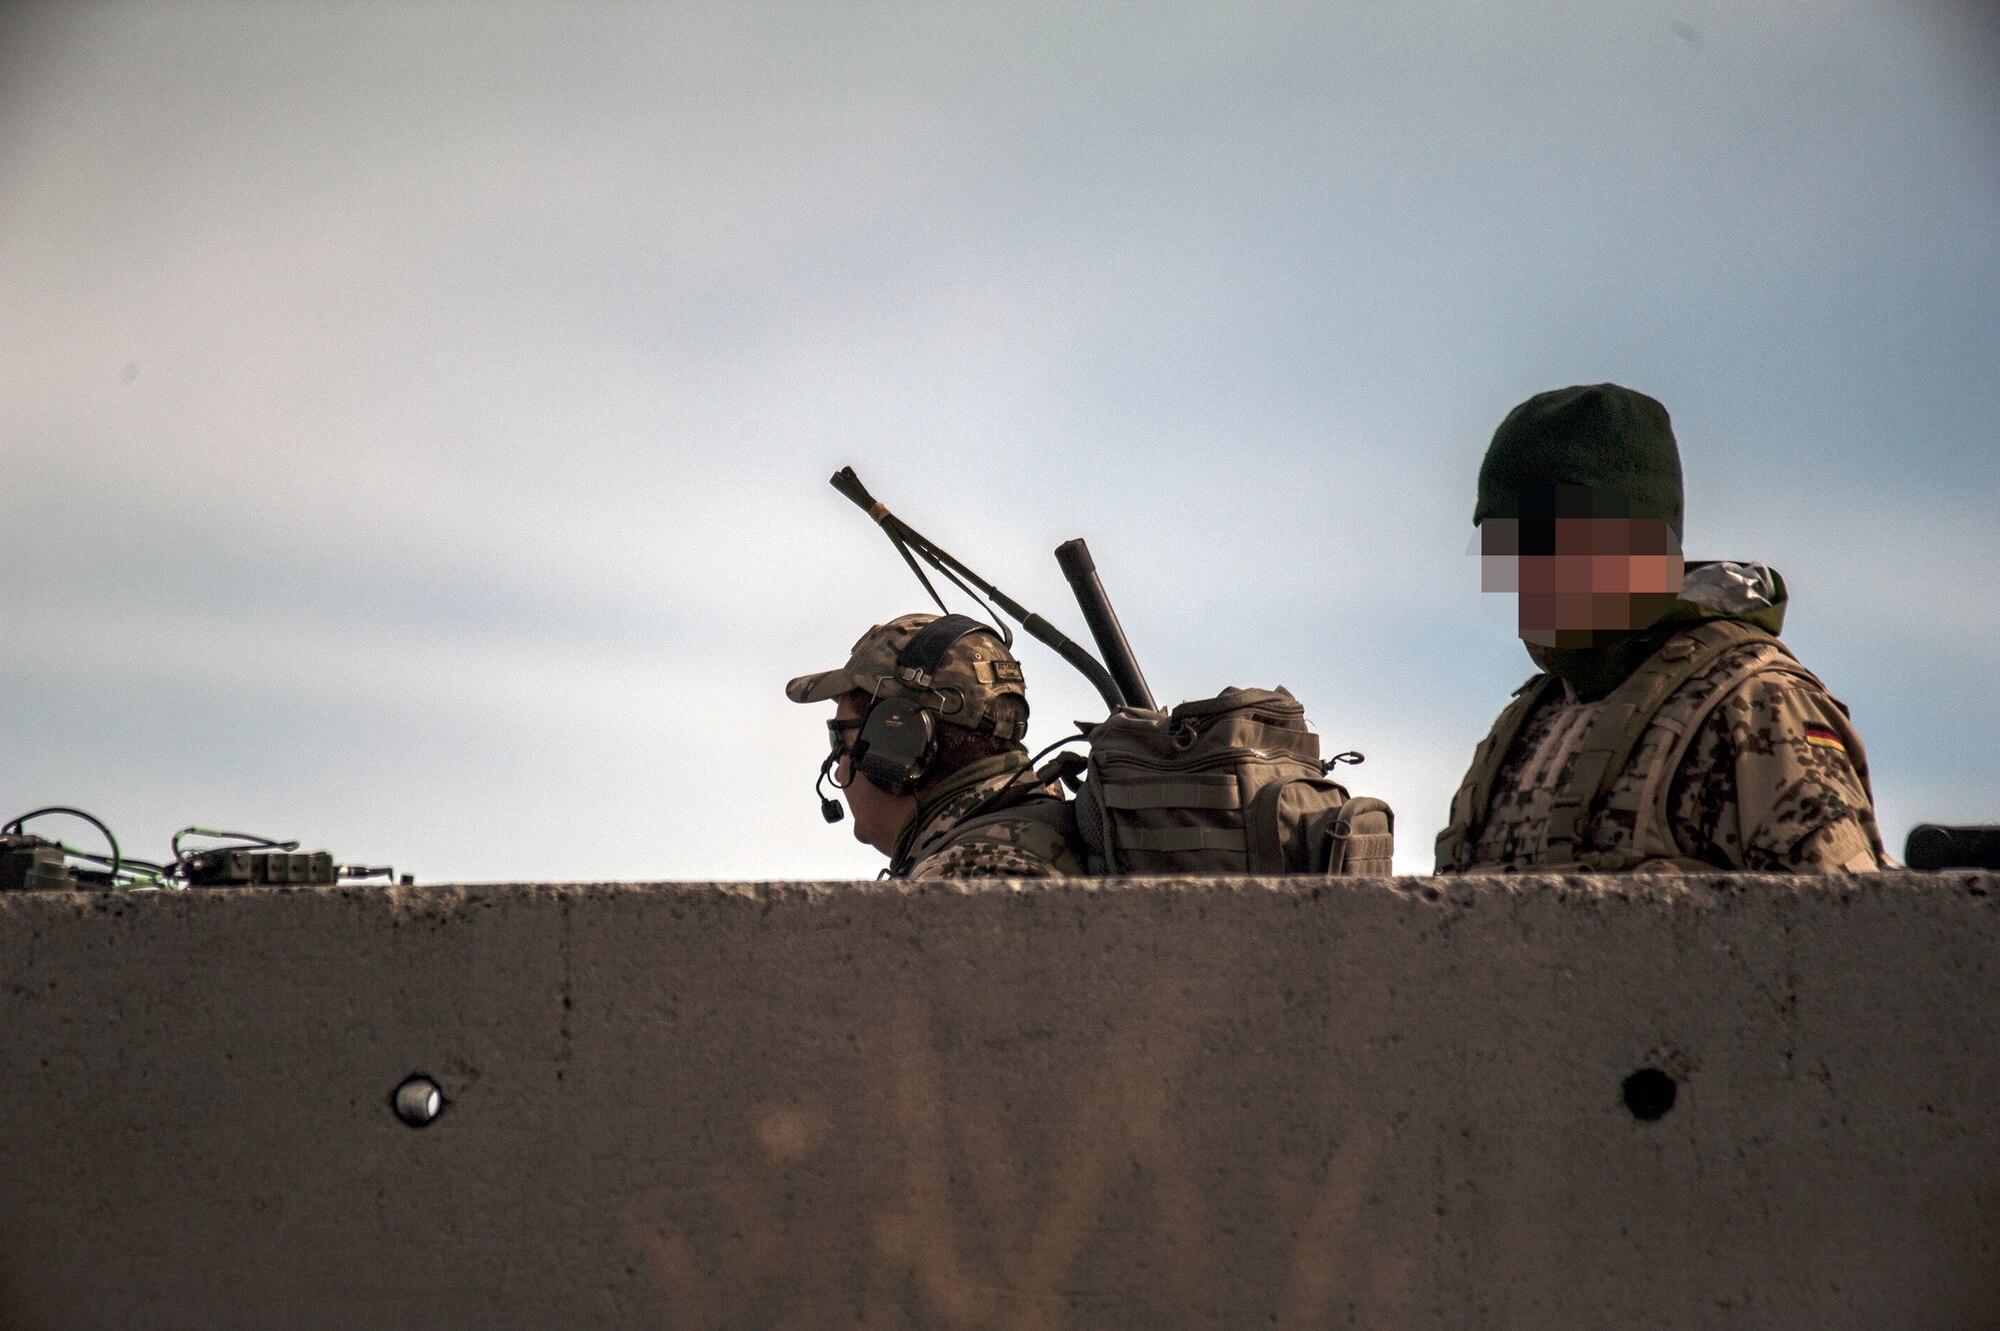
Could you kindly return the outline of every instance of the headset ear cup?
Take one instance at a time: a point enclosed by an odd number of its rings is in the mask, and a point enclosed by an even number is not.
[[[876,700],[863,719],[853,746],[855,768],[890,795],[911,794],[935,755],[935,718],[932,712],[901,696]]]

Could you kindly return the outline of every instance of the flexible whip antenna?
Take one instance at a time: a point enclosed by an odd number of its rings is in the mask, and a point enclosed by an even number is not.
[[[1021,625],[1025,631],[1057,653],[1090,682],[1112,711],[1128,703],[1115,679],[1099,660],[1040,615],[1030,611],[895,516],[866,490],[851,467],[844,467],[832,475],[829,483],[881,526],[942,609],[943,603],[912,557],[912,551],[976,597],[980,593]]]

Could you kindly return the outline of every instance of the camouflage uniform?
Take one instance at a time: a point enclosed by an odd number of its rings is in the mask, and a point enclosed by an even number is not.
[[[1060,787],[1035,782],[1025,753],[1017,748],[979,759],[955,771],[927,775],[916,787],[917,807],[895,842],[888,873],[900,878],[1044,877],[1083,874],[1084,867],[1065,834],[1065,804]],[[800,703],[831,701],[857,689],[873,698],[904,697],[923,705],[941,724],[1013,741],[1025,732],[1025,723],[1011,725],[995,719],[995,702],[1009,693],[1026,701],[1022,670],[1000,638],[989,630],[959,638],[930,676],[918,680],[897,666],[899,654],[937,616],[912,613],[873,627],[856,642],[844,667],[790,680],[786,696]]]
[[[1783,870],[1821,873],[1874,870],[1887,862],[1873,810],[1865,752],[1842,706],[1772,638],[1759,636],[1726,651],[1666,698],[1599,802],[1589,810],[1573,849],[1553,857],[1547,844],[1552,808],[1568,782],[1592,723],[1610,699],[1582,699],[1571,685],[1528,715],[1500,763],[1484,810],[1472,809],[1480,765],[1492,761],[1488,739],[1453,802],[1451,824],[1440,837],[1438,871],[1501,872],[1566,868]],[[1714,565],[1693,570],[1678,623],[1670,623],[1654,653],[1664,652],[1690,621],[1732,617],[1775,632],[1784,611],[1782,582],[1758,565]],[[1741,614],[1715,614],[1716,585],[1764,575],[1770,594]]]
[[[1060,825],[1063,799],[1059,784],[1042,785],[1023,772],[1028,763],[1024,754],[1001,754],[972,764],[925,792],[917,812],[903,832],[890,865],[890,876],[915,879],[1020,878],[1083,875],[1084,867]],[[978,807],[1006,788],[999,805],[979,812]],[[975,815],[970,826],[963,825],[969,812]]]

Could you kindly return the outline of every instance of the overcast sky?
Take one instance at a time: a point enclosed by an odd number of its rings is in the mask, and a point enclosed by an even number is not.
[[[0,9],[0,814],[71,802],[105,817],[134,853],[159,855],[181,825],[242,827],[438,881],[869,877],[881,860],[820,820],[812,791],[826,711],[784,701],[787,677],[836,665],[866,625],[927,604],[885,539],[825,481],[850,462],[885,503],[1026,603],[1085,636],[1050,550],[1086,535],[1156,692],[1174,700],[1236,684],[1289,685],[1331,747],[1367,752],[1347,782],[1395,805],[1401,870],[1421,873],[1471,749],[1530,666],[1466,554],[1477,461],[1498,419],[1533,391],[1610,378],[1656,395],[1672,410],[1688,476],[1688,554],[1770,561],[1793,589],[1786,640],[1854,711],[1893,851],[1914,822],[2000,819],[2000,99],[1991,29],[1944,4],[1742,0],[1398,5],[1332,5],[119,5]],[[1052,653],[1024,644],[1037,746],[1102,708]]]

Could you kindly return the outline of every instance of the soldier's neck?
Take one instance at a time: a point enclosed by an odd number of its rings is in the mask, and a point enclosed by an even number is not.
[[[892,870],[906,862],[908,856],[936,819],[941,808],[955,796],[986,781],[1011,774],[1027,764],[1026,754],[1009,752],[981,759],[940,779],[920,792],[917,803],[898,837],[891,855]]]
[[[1523,643],[1536,666],[1561,679],[1571,700],[1587,702],[1596,701],[1610,694],[1649,658],[1672,629],[1666,628],[1622,635],[1612,641],[1584,648],[1559,648]]]

